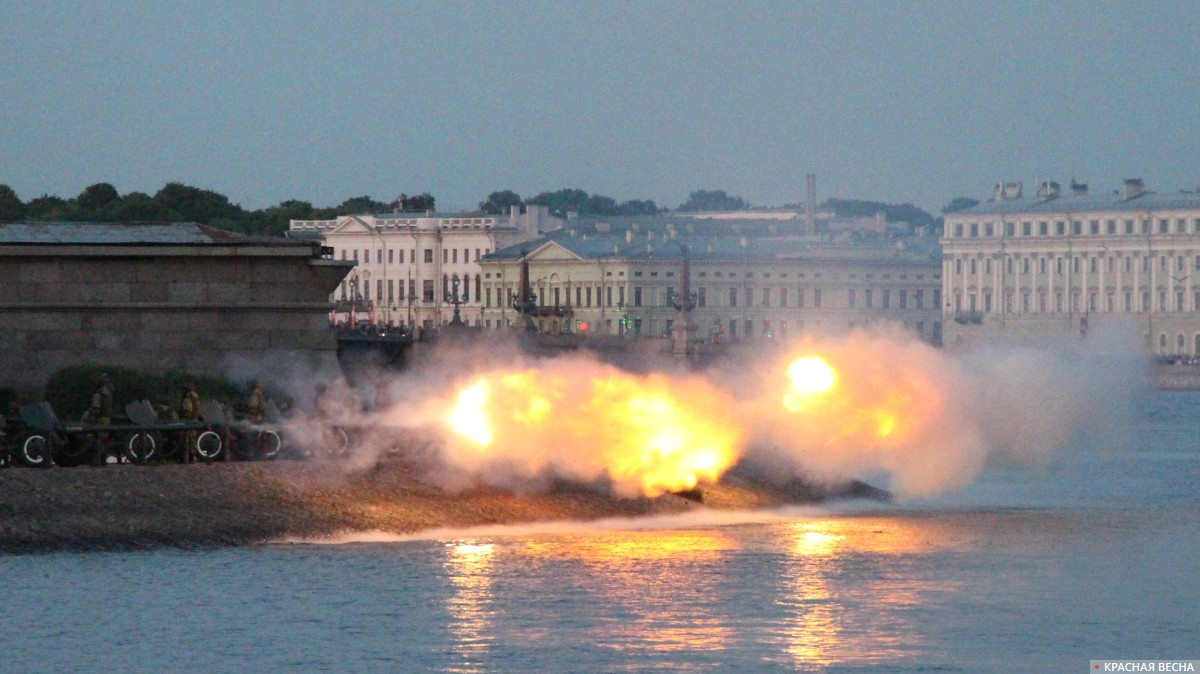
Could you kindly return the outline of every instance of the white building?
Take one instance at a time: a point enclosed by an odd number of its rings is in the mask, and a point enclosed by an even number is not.
[[[481,325],[481,258],[499,248],[536,237],[541,230],[558,226],[560,220],[550,217],[547,208],[532,206],[522,209],[515,207],[507,216],[478,213],[439,214],[431,212],[348,215],[331,220],[292,220],[288,236],[319,238],[325,246],[333,249],[333,259],[359,262],[331,297],[331,321],[355,324],[365,321],[382,325],[430,328],[449,324],[454,318],[456,280],[461,321],[469,325]]]
[[[1148,348],[1161,355],[1200,356],[1200,192],[1156,193],[1145,191],[1140,180],[1126,180],[1120,191],[1089,195],[1086,186],[1072,183],[1066,193],[1054,181],[1041,183],[1034,194],[1024,194],[1020,183],[997,184],[993,199],[973,208],[946,215],[942,241],[945,342],[949,347],[1000,331],[1025,336],[1086,333],[1100,322],[1117,319],[1134,320],[1140,325]]]

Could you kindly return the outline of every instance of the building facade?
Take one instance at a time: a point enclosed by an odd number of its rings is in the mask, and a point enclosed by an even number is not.
[[[549,216],[546,207],[514,208],[508,215],[412,213],[394,213],[344,216],[331,220],[292,220],[288,236],[317,239],[332,250],[334,259],[357,263],[354,269],[329,297],[331,322],[353,325],[364,323],[402,327],[432,329],[451,323],[457,307],[461,321],[471,326],[481,325],[481,258],[498,248],[536,237],[541,229],[555,226],[560,221]]]
[[[803,333],[836,333],[882,321],[901,323],[930,343],[941,343],[941,287],[939,254],[933,238],[900,240],[883,237],[816,237],[803,235],[803,222],[790,228],[765,220],[661,218],[568,221],[567,227],[527,243],[502,249],[482,260],[482,321],[486,329],[534,329],[548,333],[571,332],[653,338],[670,336],[677,313],[685,253],[697,340],[706,341],[788,337]],[[536,297],[531,327],[515,308],[525,261],[530,287]]]
[[[214,375],[227,375],[233,363],[285,363],[318,371],[337,371],[336,343],[327,326],[327,295],[344,277],[352,265],[324,258],[318,245],[275,238],[246,237],[194,224],[0,223],[0,344],[0,386],[35,389],[45,384],[47,376],[62,367],[91,362],[160,371],[174,369]]]
[[[1086,186],[1073,183],[1065,190],[1052,181],[1038,185],[1035,194],[1025,194],[1020,183],[999,183],[990,202],[946,216],[942,240],[945,341],[949,347],[999,333],[1036,337],[1070,334],[1083,335],[1105,321],[1135,322],[1140,328],[1148,350],[1159,355],[1200,356],[1200,192],[1161,194],[1146,191],[1140,180],[1126,180],[1119,191],[1089,195]]]

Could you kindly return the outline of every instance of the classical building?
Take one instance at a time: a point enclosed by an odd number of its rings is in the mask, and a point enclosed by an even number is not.
[[[332,220],[291,220],[289,237],[317,239],[333,250],[334,259],[357,262],[357,266],[331,295],[330,321],[354,324],[364,322],[429,329],[451,323],[457,307],[461,321],[469,325],[481,325],[481,258],[501,247],[536,237],[542,229],[557,227],[562,221],[549,215],[547,207],[514,207],[506,216],[477,213],[444,214],[436,213],[391,213],[342,216]]]
[[[195,224],[0,223],[0,359],[0,386],[38,389],[57,368],[91,362],[158,370],[183,369],[198,373],[228,375],[234,361],[251,364],[272,360],[319,370],[337,370],[336,341],[327,326],[328,296],[353,265],[325,258],[319,245],[276,238],[246,237]]]
[[[1126,180],[1120,190],[1096,194],[1073,181],[1065,191],[1056,182],[1043,182],[1029,195],[1020,183],[997,184],[992,200],[969,209],[946,215],[942,241],[945,341],[949,347],[1001,331],[1027,337],[1086,333],[1104,320],[1137,321],[1152,352],[1164,355],[1200,356],[1200,192],[1158,193],[1146,191],[1141,180]]]
[[[900,322],[929,342],[941,342],[941,281],[938,249],[932,237],[893,238],[867,235],[834,237],[805,235],[803,221],[778,223],[770,219],[660,217],[570,220],[564,228],[530,241],[498,250],[482,259],[482,322],[488,329],[525,329],[527,314],[534,329],[544,332],[588,332],[593,334],[662,337],[672,334],[686,255],[693,322],[698,340],[781,338],[805,332],[820,333],[840,332],[879,321]],[[523,266],[537,306],[521,314],[516,310]]]

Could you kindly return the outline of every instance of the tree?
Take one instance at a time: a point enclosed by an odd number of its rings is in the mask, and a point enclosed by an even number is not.
[[[71,221],[80,219],[78,209],[76,205],[59,197],[45,194],[31,200],[26,206],[26,217],[32,220],[47,221]]]
[[[959,196],[953,199],[945,206],[941,209],[941,213],[945,214],[957,212],[972,208],[980,204],[980,201],[972,198]]]
[[[90,220],[99,219],[97,216],[114,202],[119,201],[121,198],[114,186],[108,183],[97,183],[87,187],[75,200],[85,217]]]
[[[653,200],[630,200],[620,204],[617,208],[617,214],[624,216],[651,216],[660,214],[662,211]]]
[[[512,206],[518,206],[522,204],[521,198],[518,194],[511,190],[503,190],[490,193],[486,200],[479,202],[479,209],[486,213],[495,215],[508,213]]]
[[[722,190],[699,190],[691,193],[687,201],[675,210],[680,211],[727,211],[746,210],[750,206],[740,197],[731,197]]]
[[[905,222],[914,228],[933,224],[935,220],[929,213],[911,204],[890,204],[882,202],[852,199],[829,198],[821,204],[821,208],[832,211],[839,216],[850,217],[871,217],[880,212],[884,213],[887,221],[892,222]]]
[[[227,197],[218,193],[178,183],[168,183],[154,197],[166,212],[176,214],[181,220],[202,223],[210,223],[220,219],[238,220],[245,214],[240,207],[230,203]]]
[[[528,204],[547,206],[551,214],[560,217],[564,217],[570,212],[583,213],[590,197],[588,193],[580,189],[570,188],[566,188],[551,192],[543,192],[528,200]]]
[[[423,212],[435,210],[435,198],[427,192],[412,196],[402,193],[398,199],[391,204],[392,208],[400,212]]]
[[[8,222],[21,220],[25,217],[26,211],[26,206],[21,201],[11,187],[5,184],[0,184],[0,222]]]
[[[335,208],[335,215],[372,214],[386,212],[391,209],[391,205],[381,202],[374,201],[370,196],[364,195],[355,197],[348,198]]]
[[[172,219],[164,210],[159,202],[149,195],[142,192],[130,192],[120,199],[109,203],[102,213],[98,214],[96,220],[114,222],[139,222],[162,221]]]

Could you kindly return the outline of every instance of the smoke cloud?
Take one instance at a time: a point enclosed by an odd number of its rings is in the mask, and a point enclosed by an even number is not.
[[[1037,465],[1076,441],[1103,442],[1115,420],[1124,416],[1132,393],[1143,384],[1144,357],[1136,347],[1136,335],[1120,326],[1060,342],[994,342],[962,352],[933,348],[898,326],[885,325],[836,337],[805,336],[784,344],[770,343],[758,352],[742,351],[703,373],[685,373],[671,360],[619,369],[580,352],[551,358],[530,358],[511,338],[443,345],[406,372],[376,372],[352,388],[344,382],[332,382],[311,413],[295,420],[288,435],[315,455],[328,451],[330,424],[346,430],[348,460],[336,464],[348,472],[372,467],[385,453],[401,456],[427,482],[452,490],[487,484],[522,491],[543,490],[565,479],[626,496],[647,495],[712,483],[734,466],[770,479],[838,483],[853,479],[885,480],[899,497],[931,497],[967,485],[989,464]],[[311,382],[295,393],[312,399]]]

